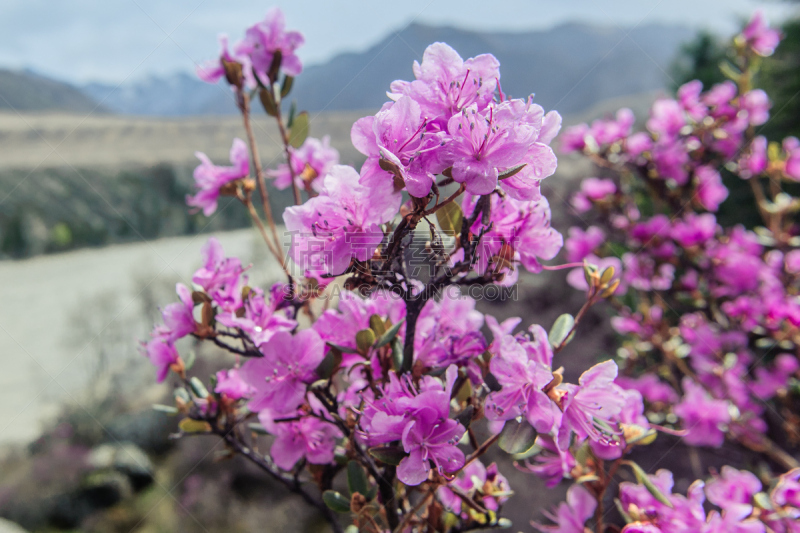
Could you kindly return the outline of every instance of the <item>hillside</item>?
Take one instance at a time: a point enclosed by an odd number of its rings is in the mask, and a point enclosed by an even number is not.
[[[98,103],[95,99],[69,84],[38,75],[28,71],[14,71],[0,68],[0,109],[5,109],[23,112],[28,111],[43,111],[88,112],[107,112],[106,108]]]
[[[556,108],[563,113],[578,112],[606,99],[656,90],[666,86],[666,71],[679,45],[693,36],[694,31],[686,27],[654,24],[633,28],[612,28],[579,24],[565,24],[549,30],[514,33],[473,32],[454,28],[412,24],[362,52],[340,54],[324,64],[308,66],[296,82],[293,96],[304,109],[312,111],[349,110],[377,108],[386,100],[385,93],[392,80],[412,78],[411,62],[421,59],[426,46],[437,41],[447,42],[466,57],[488,52],[497,56],[502,65],[502,88],[511,96],[524,96],[533,91],[538,102],[546,108]],[[118,112],[126,114],[161,116],[199,115],[234,113],[235,109],[229,90],[224,85],[210,86],[185,73],[178,73],[168,77],[152,77],[117,87],[103,84],[91,84],[83,87],[87,94]]]

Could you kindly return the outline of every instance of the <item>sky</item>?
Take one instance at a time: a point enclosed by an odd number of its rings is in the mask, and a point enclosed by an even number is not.
[[[796,9],[781,1],[755,0],[403,0],[277,0],[257,1],[245,0],[3,0],[0,11],[0,67],[31,69],[39,73],[79,84],[91,81],[123,83],[148,76],[193,70],[197,64],[218,55],[217,33],[225,32],[235,41],[241,37],[245,28],[262,18],[271,5],[279,5],[285,12],[289,28],[300,30],[306,37],[306,44],[298,53],[306,64],[322,62],[341,52],[362,51],[410,23],[453,26],[467,29],[491,31],[518,31],[549,28],[564,22],[579,21],[618,27],[657,22],[680,23],[730,35],[737,27],[738,22],[757,9],[762,9],[771,21],[778,22]]]

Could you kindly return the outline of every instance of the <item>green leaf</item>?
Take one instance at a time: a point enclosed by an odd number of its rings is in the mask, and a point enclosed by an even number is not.
[[[332,510],[339,513],[350,513],[350,502],[348,499],[338,492],[333,490],[326,490],[322,496],[324,503]]]
[[[627,461],[627,463],[632,469],[639,483],[641,483],[658,501],[673,509],[673,505],[670,501],[652,481],[643,469],[637,464],[631,461]]]
[[[287,127],[291,129],[291,128],[293,124],[297,109],[296,101],[292,101],[288,114],[287,121]]]
[[[370,316],[369,322],[370,328],[374,332],[377,337],[379,337],[385,333],[386,329],[386,325],[383,319],[377,314],[374,314]]]
[[[190,350],[184,362],[184,368],[186,371],[190,370],[196,361],[196,353],[194,350]]]
[[[449,202],[441,207],[436,211],[436,215],[439,225],[444,232],[451,235],[456,235],[461,232],[463,221],[463,211],[457,202]]]
[[[574,318],[569,314],[562,314],[557,318],[550,331],[548,337],[551,346],[555,347],[559,346],[567,340],[567,338],[570,334],[575,323]]]
[[[347,466],[347,474],[348,486],[351,496],[356,493],[366,496],[369,491],[367,476],[365,471],[361,465],[356,461],[350,461]]]
[[[197,397],[201,398],[205,398],[209,396],[209,392],[208,391],[200,379],[195,376],[190,379],[189,383],[192,390]]]
[[[401,446],[389,446],[387,447],[373,447],[368,450],[369,454],[378,460],[385,464],[397,466],[407,455]]]
[[[338,350],[343,353],[356,353],[356,351],[352,348],[339,345],[333,343],[327,342],[328,346]]]
[[[292,88],[293,84],[294,78],[290,76],[284,76],[280,94],[282,99],[286,97],[290,92]]]
[[[346,527],[343,533],[359,533],[359,530],[357,526],[352,524]]]
[[[504,451],[510,454],[518,454],[523,453],[531,449],[535,444],[537,433],[535,429],[526,421],[518,422],[515,420],[510,420],[505,423],[498,442],[499,447]]]
[[[396,336],[400,328],[406,319],[404,318],[383,333],[378,339],[375,345],[376,348],[380,348],[384,346],[393,340]]]
[[[290,127],[289,143],[292,147],[299,148],[305,141],[309,134],[309,116],[307,112],[302,112],[295,116],[291,128]]]
[[[502,180],[513,176],[521,171],[527,164],[521,164],[505,171],[499,174],[498,180]]]
[[[259,98],[266,113],[271,116],[276,117],[278,113],[278,109],[273,96],[270,90],[262,87],[259,91]]]
[[[211,426],[208,422],[204,421],[195,420],[190,418],[185,418],[179,422],[179,428],[185,433],[207,433],[211,431]]]
[[[155,404],[151,407],[156,411],[161,412],[171,415],[175,415],[179,412],[177,408],[173,406],[159,404]]]
[[[330,378],[342,362],[342,351],[337,348],[332,346],[328,351],[321,363],[317,367],[316,372],[319,377],[326,380]]]
[[[399,339],[400,338],[395,338],[392,344],[392,359],[393,367],[396,372],[400,372],[402,370],[403,354],[403,346]]]
[[[268,434],[264,427],[259,423],[250,423],[249,425],[248,423],[248,428],[251,432],[262,435],[266,435]]]
[[[358,352],[363,355],[366,355],[375,342],[375,332],[370,329],[365,329],[358,332],[356,336],[356,341]]]

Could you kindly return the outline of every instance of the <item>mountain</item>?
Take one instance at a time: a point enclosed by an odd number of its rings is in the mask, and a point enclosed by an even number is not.
[[[173,116],[230,114],[235,113],[236,109],[232,94],[228,87],[223,84],[211,85],[201,81],[191,74],[182,72],[167,76],[152,76],[129,83],[119,85],[99,83],[92,83],[82,86],[83,91],[94,100],[101,102],[120,113],[134,115]]]
[[[511,96],[523,97],[532,92],[536,92],[536,101],[547,109],[556,108],[563,113],[578,112],[609,98],[658,90],[666,87],[666,71],[679,46],[694,35],[694,30],[684,26],[653,24],[630,28],[612,28],[571,22],[548,30],[510,33],[468,31],[454,28],[411,24],[363,52],[339,54],[322,65],[310,65],[296,81],[292,96],[302,108],[310,111],[376,109],[386,100],[385,93],[393,79],[413,79],[411,68],[413,60],[421,60],[425,47],[436,41],[448,42],[465,58],[488,52],[494,54],[501,62],[503,91]],[[210,86],[185,73],[164,77],[153,77],[117,88],[108,85],[92,84],[83,88],[87,94],[118,112],[143,115],[196,115],[234,113],[236,108],[225,84]]]
[[[7,109],[19,111],[45,111],[88,112],[93,110],[101,112],[108,111],[103,106],[99,106],[91,97],[72,85],[45,77],[29,71],[20,71],[0,69],[0,109]]]

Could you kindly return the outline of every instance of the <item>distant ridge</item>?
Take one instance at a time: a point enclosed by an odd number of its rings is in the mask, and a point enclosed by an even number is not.
[[[30,71],[17,71],[5,69],[0,69],[0,110],[33,111],[47,111],[88,112],[94,110],[98,112],[108,112],[107,108],[98,105],[94,98],[89,96],[79,89],[69,84],[36,74]]]
[[[468,31],[455,28],[412,24],[362,52],[339,54],[325,64],[308,66],[296,82],[292,96],[302,108],[312,111],[335,110],[377,109],[386,100],[385,93],[393,79],[412,79],[411,65],[414,60],[420,60],[427,45],[437,41],[447,42],[465,58],[488,52],[497,56],[501,63],[503,91],[522,98],[531,92],[536,92],[536,101],[548,109],[556,107],[563,113],[579,112],[609,98],[658,90],[667,85],[666,71],[680,44],[694,36],[694,30],[684,26],[653,24],[631,28],[612,28],[571,22],[548,30],[510,33]],[[206,85],[187,73],[181,73],[166,77],[155,77],[125,85],[116,91],[112,85],[89,84],[84,89],[92,98],[105,101],[115,112],[142,115],[198,115],[234,113],[235,108],[227,87]]]

